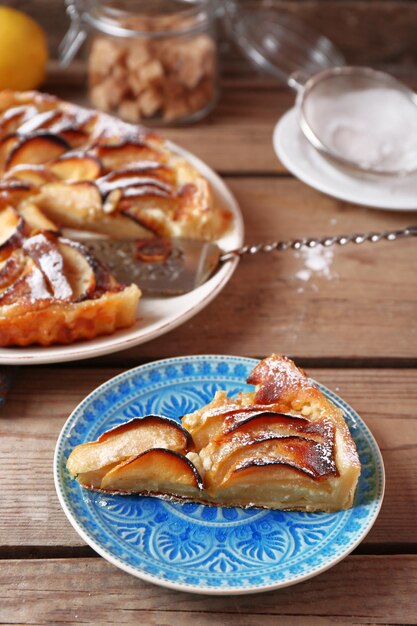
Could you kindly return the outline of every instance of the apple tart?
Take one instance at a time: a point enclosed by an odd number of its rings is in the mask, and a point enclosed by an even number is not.
[[[215,240],[229,228],[231,215],[215,205],[208,182],[189,162],[175,154],[159,136],[141,127],[129,125],[105,114],[87,110],[54,97],[36,92],[1,91],[0,96],[0,262],[0,345],[49,345],[93,338],[134,324],[140,292],[134,285],[122,286],[92,256],[86,249],[60,236],[64,228],[122,238],[179,237]]]
[[[212,402],[192,414],[183,416],[180,424],[158,415],[136,418],[103,434],[97,441],[77,446],[68,459],[67,468],[83,487],[111,493],[136,493],[223,506],[257,507],[290,510],[333,512],[351,507],[360,473],[360,464],[354,443],[342,413],[289,358],[281,355],[273,355],[261,361],[254,369],[246,382],[255,385],[255,391],[240,394],[235,398],[229,398],[224,391],[218,391]]]
[[[149,130],[124,123],[103,113],[87,110],[54,97],[36,92],[18,92],[2,91],[0,97],[0,195],[21,212],[27,204],[34,205],[59,227],[73,228],[102,233],[114,238],[133,237],[182,237],[210,240],[219,238],[230,226],[231,215],[215,205],[208,181],[185,159],[175,154],[164,140]]]

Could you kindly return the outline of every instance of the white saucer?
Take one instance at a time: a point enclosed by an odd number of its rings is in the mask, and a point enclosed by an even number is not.
[[[273,146],[278,157],[286,168],[295,176],[311,187],[339,199],[373,208],[401,211],[410,211],[417,210],[417,174],[413,174],[403,178],[371,178],[353,175],[337,168],[327,160],[314,148],[310,145],[300,129],[297,118],[297,112],[295,107],[286,113],[279,121],[275,127],[273,135]]]

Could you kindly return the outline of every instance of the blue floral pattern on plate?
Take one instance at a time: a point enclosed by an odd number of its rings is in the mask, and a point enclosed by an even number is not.
[[[320,573],[342,559],[364,538],[376,519],[382,502],[384,487],[384,469],[379,449],[371,433],[353,409],[333,393],[320,385],[320,389],[343,410],[363,466],[353,509],[332,514],[273,511],[254,509],[218,508],[189,503],[181,504],[148,497],[99,494],[82,489],[69,475],[66,469],[67,458],[75,445],[96,439],[101,433],[133,417],[153,413],[165,415],[178,420],[184,414],[195,410],[210,401],[217,390],[225,388],[230,396],[252,388],[244,382],[257,361],[253,359],[227,356],[192,356],[169,359],[138,367],[113,378],[90,394],[73,412],[64,427],[57,443],[54,466],[55,482],[59,498],[67,517],[84,540],[105,558],[126,571],[151,582],[182,590],[215,594],[256,592],[290,585]]]

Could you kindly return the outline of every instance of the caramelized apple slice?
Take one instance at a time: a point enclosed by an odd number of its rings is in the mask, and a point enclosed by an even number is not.
[[[58,131],[58,136],[64,140],[72,149],[76,148],[80,148],[86,145],[89,141],[90,137],[88,133],[74,127],[69,127]]]
[[[37,114],[37,110],[34,106],[28,105],[20,105],[18,106],[12,107],[7,110],[1,115],[0,124],[0,135],[4,136],[7,134],[15,133],[18,128],[23,121]]]
[[[69,149],[69,144],[62,137],[48,133],[43,133],[21,138],[8,154],[5,165],[5,169],[8,170],[20,164],[43,164],[55,159]]]
[[[52,221],[45,216],[36,205],[27,201],[19,207],[19,213],[27,224],[30,230],[35,230],[58,231],[58,226]]]
[[[17,303],[24,305],[25,301],[29,301],[33,304],[37,300],[52,300],[49,286],[42,272],[33,259],[26,257],[26,261],[24,266],[24,270],[16,281],[0,293],[0,306],[14,305]]]
[[[62,118],[63,114],[61,110],[50,110],[39,112],[38,113],[34,107],[30,107],[37,113],[34,115],[25,115],[25,121],[18,126],[17,132],[22,135],[26,135],[40,129],[48,128]]]
[[[147,161],[160,162],[164,160],[163,154],[152,148],[145,143],[124,142],[124,143],[112,145],[99,145],[97,148],[97,157],[101,160],[106,171],[110,171],[118,170],[142,161]]]
[[[236,416],[236,421],[239,421],[239,415],[243,420],[261,411],[274,410],[273,406],[268,407],[260,405],[254,406],[252,400],[252,394],[240,394],[236,399],[228,398],[226,391],[217,391],[213,400],[207,405],[191,414],[184,415],[182,418],[182,424],[190,433],[193,438],[196,449],[200,450],[208,444],[222,429],[225,418]]]
[[[48,168],[44,165],[32,165],[22,164],[14,167],[7,171],[4,177],[5,180],[12,179],[23,181],[39,186],[49,182],[58,181],[58,177]]]
[[[25,264],[24,256],[22,251],[18,249],[13,251],[9,257],[5,260],[0,262],[0,291],[4,290],[18,280],[19,276],[23,273]]]
[[[184,454],[189,444],[189,434],[175,421],[161,416],[151,415],[140,418],[135,418],[102,434],[96,442],[88,443],[77,446],[72,452],[67,463],[67,468],[71,475],[80,477],[81,482],[83,480],[82,475],[87,472],[97,471],[112,463],[118,463],[152,448],[163,447]]]
[[[7,204],[16,207],[25,199],[37,193],[38,188],[31,183],[12,179],[0,180],[0,197],[7,199]]]
[[[222,430],[215,440],[224,441],[235,438],[261,437],[264,433],[266,437],[268,434],[297,435],[301,433],[305,436],[321,442],[323,434],[319,428],[315,428],[305,417],[269,411],[261,411],[250,413],[235,413],[225,418]]]
[[[99,224],[102,211],[102,200],[99,191],[94,183],[90,181],[84,181],[80,182],[70,183],[59,182],[47,184],[42,187],[39,194],[36,198],[36,203],[43,212],[51,219],[55,221],[62,226],[85,229],[92,223]]]
[[[8,257],[11,252],[21,244],[25,228],[24,222],[21,216],[11,207],[6,207],[0,210],[0,260]]]
[[[34,260],[45,276],[50,286],[54,298],[61,300],[72,300],[73,292],[64,272],[64,262],[55,242],[43,233],[38,233],[30,237],[24,242],[23,247],[24,251]]]
[[[100,176],[102,167],[100,162],[96,157],[80,154],[82,155],[72,155],[64,156],[49,165],[49,169],[61,179],[69,181],[94,180]]]
[[[143,196],[122,198],[117,207],[123,215],[128,217],[145,229],[157,236],[161,237],[180,236],[175,231],[175,225],[172,219],[172,215],[176,209],[176,199],[171,197],[162,197],[158,194],[150,194]]]
[[[81,110],[77,107],[73,107],[70,111],[73,116],[78,129],[83,131],[89,135],[91,135],[95,129],[97,122],[99,118],[99,114],[96,112],[88,110]]]
[[[64,272],[72,289],[74,301],[79,301],[93,296],[99,286],[104,291],[109,285],[109,274],[96,260],[85,246],[66,239],[59,238],[58,248],[63,259],[64,265]]]
[[[110,172],[98,180],[97,183],[102,193],[107,193],[115,189],[122,189],[135,187],[139,188],[143,186],[154,186],[168,193],[172,191],[172,188],[175,183],[175,174],[173,170],[159,163],[145,161],[142,163],[137,163],[129,167]]]
[[[314,480],[338,474],[333,455],[333,442],[320,443],[300,437],[272,437],[259,441],[252,439],[248,442],[242,441],[240,446],[233,448],[228,455],[227,449],[221,454],[219,459],[213,462],[205,477],[209,493],[215,494],[217,488],[238,468],[251,464],[257,465],[275,463],[289,467],[304,474]],[[203,464],[208,465],[209,457],[205,455],[203,450],[200,454],[203,459]]]
[[[332,476],[324,480],[314,481],[298,467],[278,460],[268,459],[251,459],[234,469],[226,478],[217,490],[213,501],[227,506],[235,506],[258,507],[285,510],[298,510],[312,512],[318,511],[333,512],[351,507],[353,495],[345,478],[336,478]]]
[[[0,167],[3,168],[12,149],[18,144],[19,140],[19,136],[15,133],[6,136],[1,139],[0,144]]]
[[[101,482],[100,489],[104,491],[166,495],[181,498],[200,498],[203,487],[201,478],[196,468],[190,460],[181,454],[164,448],[156,448],[144,452],[135,458],[118,465],[106,473]]]
[[[36,203],[49,219],[64,227],[86,230],[106,234],[114,238],[141,238],[149,236],[149,232],[125,216],[121,215],[108,215],[104,213],[101,194],[93,181],[80,181],[71,183],[58,182],[44,185],[35,199]]]
[[[225,416],[224,422],[219,438],[234,436],[245,436],[251,432],[254,433],[259,431],[272,432],[295,435],[300,434],[304,437],[312,439],[316,441],[321,441],[333,437],[334,426],[324,417],[312,421],[300,415],[284,414],[264,407],[256,412],[257,405],[253,405],[254,412],[234,412]]]

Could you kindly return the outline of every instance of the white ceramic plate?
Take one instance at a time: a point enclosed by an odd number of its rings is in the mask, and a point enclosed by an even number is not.
[[[274,129],[273,138],[273,146],[278,157],[286,168],[298,178],[308,185],[322,192],[339,199],[373,208],[401,211],[408,211],[417,210],[417,174],[410,175],[405,177],[367,177],[351,174],[335,166],[318,152],[308,141],[303,134],[298,123],[297,112],[294,107],[281,118]]]
[[[237,259],[226,263],[203,285],[187,294],[168,298],[144,297],[139,301],[138,319],[135,325],[128,329],[119,331],[109,336],[99,337],[93,340],[64,346],[15,348],[0,348],[0,364],[13,364],[17,365],[55,363],[85,359],[123,350],[146,342],[168,332],[183,323],[203,309],[221,290],[232,276],[237,264]],[[225,184],[215,172],[199,159],[187,151],[169,142],[169,148],[188,160],[211,184],[217,202],[230,210],[233,216],[232,229],[217,242],[225,250],[237,248],[243,244],[244,230],[242,216],[237,202]]]

